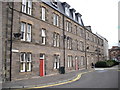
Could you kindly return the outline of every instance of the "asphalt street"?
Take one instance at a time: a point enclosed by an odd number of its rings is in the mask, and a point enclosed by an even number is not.
[[[78,80],[74,82],[68,84],[56,86],[50,87],[48,88],[118,88],[118,71],[116,70],[96,70],[96,71],[84,74],[85,75],[81,75],[83,76]]]
[[[94,88],[94,89],[99,88],[97,89],[102,88],[106,88],[105,90],[108,88],[110,90],[112,89],[110,88],[118,88],[118,80],[119,82],[118,78],[119,80],[118,75],[120,74],[120,70],[119,70],[116,68],[101,69],[97,68],[97,70],[95,67],[95,70],[89,72],[85,72],[78,74],[76,78],[74,79],[71,80],[73,81],[67,81],[62,83],[47,85],[49,86],[45,85],[47,86],[39,86],[31,88],[26,88],[18,89],[17,90],[40,90],[40,88],[44,88],[49,89],[47,88],[51,89],[56,88],[62,88],[60,89],[65,88],[69,88],[73,89],[71,88],[77,88],[75,89],[79,88],[83,89],[84,87],[85,89],[88,88],[88,89],[92,88],[91,90]],[[11,89],[8,90],[13,90],[13,88]],[[119,89],[115,89],[113,90],[117,90]],[[15,88],[14,90],[15,90],[16,90]]]

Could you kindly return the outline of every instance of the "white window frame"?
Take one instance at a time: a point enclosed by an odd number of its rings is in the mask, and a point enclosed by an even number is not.
[[[60,65],[60,56],[55,54],[54,57],[54,64],[53,68],[55,69],[59,69]]]
[[[53,46],[56,47],[60,47],[60,35],[58,33],[54,32],[53,35]]]
[[[81,66],[85,65],[84,64],[84,56],[81,56]]]
[[[57,32],[57,41],[56,39],[57,43],[57,47],[60,47],[60,36]]]
[[[81,26],[82,24],[81,19],[82,18],[78,16],[78,21]]]
[[[68,17],[69,15],[70,11],[69,13],[69,8],[67,7],[65,7],[65,12]]]
[[[32,13],[32,0],[22,0],[22,12],[25,13],[29,14],[30,16]]]
[[[31,33],[32,25],[31,24],[27,24],[27,42],[31,42]]]
[[[57,14],[53,13],[53,25],[59,26],[59,16]]]
[[[54,31],[53,36],[53,46],[56,47],[57,45],[57,40],[56,42],[57,36],[57,35]]]
[[[27,53],[26,56],[26,61],[28,65],[28,67],[26,71],[28,72],[31,71],[31,61],[32,63],[31,58],[31,53]],[[28,61],[28,59],[29,59],[29,60]],[[29,69],[28,70],[28,68],[29,68]]]
[[[26,7],[27,9],[26,3],[27,5],[27,0],[22,0],[22,12],[25,13],[26,13]]]
[[[68,61],[67,59],[68,67],[69,68],[73,66],[72,56],[70,55],[68,55]]]
[[[22,36],[21,41],[25,41],[26,37],[25,39],[26,26],[26,23],[22,22],[21,23],[21,32]]]
[[[22,53],[20,54],[20,72],[25,72],[25,63],[26,63],[26,57],[25,57],[25,53]],[[23,55],[23,58],[24,60],[22,61],[22,55]],[[21,70],[21,66],[22,66],[23,69]],[[22,64],[22,65],[21,65]]]
[[[27,12],[30,16],[31,15],[32,9],[32,0],[28,0],[28,3]]]
[[[31,65],[32,67],[32,59],[31,61],[32,54],[30,53],[21,52],[20,55],[20,72],[28,72],[32,70]],[[24,61],[22,61],[21,55],[23,54]],[[23,70],[21,70],[21,63],[22,65]],[[28,69],[27,67],[28,64]],[[29,59],[29,60],[28,61],[28,59]]]
[[[44,7],[42,7],[42,20],[45,21],[46,20],[45,15],[46,17],[46,8]]]
[[[47,30],[43,29],[41,31],[42,43],[44,46],[46,43],[46,31]]]
[[[72,38],[68,37],[67,42],[67,47],[68,49],[72,49]]]
[[[56,7],[57,7],[57,0],[52,0],[52,4]],[[55,4],[55,2],[56,2],[56,3]]]
[[[69,31],[69,23],[70,22],[66,21],[66,30]]]
[[[70,38],[70,42],[69,49],[72,49],[72,38]]]
[[[59,17],[56,13],[56,25],[59,26]]]
[[[73,18],[75,21],[75,12],[73,12]]]

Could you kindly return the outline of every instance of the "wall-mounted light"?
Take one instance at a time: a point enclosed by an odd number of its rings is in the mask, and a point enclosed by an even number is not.
[[[88,47],[85,49],[89,49],[89,45]]]
[[[21,33],[13,33],[13,34],[15,38],[19,38],[21,35]]]

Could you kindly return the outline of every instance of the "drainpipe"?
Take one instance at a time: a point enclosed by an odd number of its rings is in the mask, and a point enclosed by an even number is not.
[[[12,13],[11,22],[11,27],[10,40],[10,70],[9,74],[10,78],[10,81],[12,81],[11,76],[12,78],[12,39],[13,27],[13,11],[14,2],[10,2],[12,3],[12,7],[11,8],[9,4],[8,2],[9,8],[10,9],[12,10],[12,11],[11,15]]]
[[[63,62],[64,66],[64,70],[65,68],[65,27],[64,23],[65,25],[64,18],[64,14],[63,16],[63,51],[64,63]]]
[[[83,27],[85,31],[85,54],[86,66],[86,70],[87,68],[87,52],[86,48],[87,50],[86,45],[86,29],[84,25],[83,26]]]

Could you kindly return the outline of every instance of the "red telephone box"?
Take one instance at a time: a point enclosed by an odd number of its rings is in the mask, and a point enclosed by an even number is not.
[[[44,76],[44,71],[45,73],[44,68],[44,54],[41,58],[40,56],[40,64],[39,68],[40,72],[39,70],[40,73],[40,76]]]

